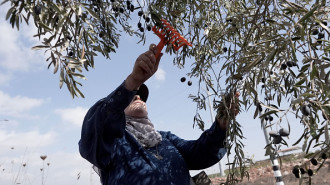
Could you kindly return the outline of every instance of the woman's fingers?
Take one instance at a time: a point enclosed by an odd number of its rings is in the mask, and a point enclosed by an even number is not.
[[[154,44],[150,44],[149,49],[149,51],[153,52],[154,55],[156,55],[158,47],[157,49],[157,46]]]

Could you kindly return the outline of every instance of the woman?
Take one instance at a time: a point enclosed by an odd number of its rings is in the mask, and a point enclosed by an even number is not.
[[[155,58],[156,46],[152,44],[147,52],[140,55],[136,61],[132,72],[120,86],[105,98],[100,100],[90,108],[84,119],[79,147],[81,155],[99,169],[102,184],[107,185],[190,185],[190,179],[189,170],[197,170],[206,168],[211,166],[218,162],[224,155],[226,151],[223,144],[226,136],[226,127],[227,121],[218,120],[196,140],[184,140],[169,132],[156,131],[152,122],[148,119],[148,115],[146,103],[148,95],[148,89],[143,83],[153,75],[157,70],[162,53],[158,59]]]

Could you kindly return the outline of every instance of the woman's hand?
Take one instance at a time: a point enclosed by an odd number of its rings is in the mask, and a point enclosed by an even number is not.
[[[240,108],[238,97],[241,95],[239,94],[241,93],[237,92],[235,94],[235,101],[232,101],[230,97],[225,97],[224,100],[230,112],[229,113],[229,118],[228,115],[225,111],[226,111],[224,105],[219,104],[221,105],[218,108],[217,113],[216,120],[220,127],[221,128],[226,130],[229,123],[229,119],[231,119],[236,116],[239,112]],[[224,103],[222,102],[221,102],[222,104]]]
[[[137,58],[132,72],[127,78],[125,82],[125,85],[128,90],[137,90],[141,84],[142,84],[152,76],[158,69],[159,63],[161,58],[163,54],[161,53],[158,59],[154,58],[157,51],[157,48],[155,44],[151,44],[149,47],[149,50],[142,54]]]

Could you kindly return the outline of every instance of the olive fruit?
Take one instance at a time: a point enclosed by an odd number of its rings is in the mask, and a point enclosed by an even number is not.
[[[286,65],[289,67],[293,67],[294,66],[294,62],[292,61],[287,61]]]
[[[262,113],[262,109],[263,110],[261,105],[260,104],[259,102],[257,105],[257,107],[260,113],[261,111]]]
[[[282,141],[282,137],[281,136],[277,136],[273,138],[273,144],[278,144]]]
[[[113,7],[113,11],[116,12],[118,12],[118,7]]]
[[[115,0],[110,0],[111,2],[115,2]]]
[[[313,158],[310,160],[311,162],[314,166],[318,165],[318,163],[316,159],[314,158]]]
[[[41,10],[42,10],[40,6],[38,5],[37,4],[34,8],[34,11],[36,15],[40,15],[41,14]]]
[[[282,127],[279,131],[280,136],[289,136],[289,131],[283,128]]]
[[[322,21],[322,25],[323,23],[326,27],[327,26],[327,22],[326,21]]]
[[[294,174],[296,178],[300,178],[300,174],[299,173],[295,173],[297,174]]]
[[[150,25],[148,25],[147,28],[148,31],[152,31],[150,30],[152,29]]]
[[[309,176],[313,176],[313,170],[309,169],[308,169],[307,173]]]
[[[184,78],[183,76],[180,80],[181,82],[185,82],[186,80],[185,76]]]
[[[192,84],[192,82],[190,81],[188,81],[188,86],[191,86]]]
[[[299,174],[299,168],[295,167],[292,169],[292,173],[295,174]]]
[[[318,39],[320,39],[324,38],[324,33],[320,32],[319,34],[318,32]]]
[[[124,13],[124,8],[120,7],[119,11],[121,12],[119,13]]]
[[[145,21],[146,19],[146,22],[148,22],[150,21],[150,17],[146,17]]]
[[[312,35],[317,35],[319,33],[318,29],[314,29],[312,32]]]
[[[142,27],[139,28],[140,32],[144,32],[144,28]]]
[[[326,153],[322,153],[321,158],[323,159],[327,159],[327,154]]]
[[[139,11],[138,14],[138,16],[142,16],[143,15],[143,11]]]
[[[223,50],[223,52],[227,52],[228,48],[227,50],[227,47],[224,47]]]
[[[261,79],[262,83],[265,83],[267,81],[265,80],[267,79],[263,78]]]
[[[142,23],[140,22],[137,24],[138,28],[141,28],[142,27]]]
[[[74,53],[71,51],[67,54],[70,56],[73,56]]]
[[[303,169],[305,168],[300,168],[300,172],[301,174],[305,174],[307,172]]]
[[[269,116],[269,121],[273,121],[273,117],[271,116]]]
[[[99,36],[101,39],[104,35],[104,33],[102,32],[101,33],[100,31]]]
[[[265,120],[268,121],[269,120],[269,116],[265,116]]]
[[[274,130],[273,130],[269,132],[269,136],[274,137],[276,137],[280,136],[278,132]]]
[[[282,65],[281,63],[281,68],[279,69],[284,70],[287,68],[287,65],[284,63]]]
[[[310,110],[309,106],[305,105],[304,104],[301,108],[301,111],[303,115],[308,116],[309,116],[311,111]]]
[[[135,8],[133,4],[131,4],[130,7],[130,11],[133,12],[134,12]]]

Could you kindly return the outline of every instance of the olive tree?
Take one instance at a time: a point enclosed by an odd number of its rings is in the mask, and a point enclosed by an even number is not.
[[[205,102],[208,97],[213,97],[213,107],[218,110],[218,115],[229,118],[231,123],[227,131],[228,139],[226,143],[229,155],[234,154],[233,160],[228,163],[230,173],[227,177],[227,183],[234,183],[249,176],[246,156],[244,154],[244,134],[240,125],[230,113],[229,106],[233,101],[240,101],[241,110],[255,109],[254,119],[262,119],[267,127],[275,125],[287,124],[290,132],[290,125],[286,118],[289,114],[293,114],[300,120],[304,130],[296,144],[301,143],[307,158],[321,159],[330,155],[329,147],[330,83],[330,48],[328,24],[330,7],[326,0],[298,0],[294,1],[282,0],[240,0],[234,1],[220,0],[81,0],[5,0],[1,3],[11,3],[6,18],[13,27],[18,29],[22,22],[28,23],[32,21],[37,30],[35,37],[39,37],[40,44],[32,48],[44,50],[48,57],[47,61],[60,76],[60,87],[65,84],[73,97],[78,96],[85,97],[78,87],[82,85],[78,80],[89,68],[94,66],[94,57],[100,55],[109,58],[116,50],[122,34],[140,38],[139,44],[143,44],[146,38],[146,34],[153,26],[162,27],[160,19],[165,19],[194,46],[184,47],[174,55],[173,65],[190,68],[189,76],[199,78],[199,88],[196,94],[190,96],[197,106],[197,110],[205,109]],[[286,144],[285,139],[274,139],[266,148],[266,155],[275,155],[281,144]],[[203,130],[204,123],[198,110],[193,120]],[[193,65],[187,67],[184,62],[189,58],[194,61]],[[130,19],[139,19],[139,25],[132,25]],[[173,54],[174,50],[169,44],[165,50]],[[206,85],[211,94],[199,90]],[[241,98],[232,98],[237,91],[241,92]],[[311,147],[318,148],[317,152],[310,152]]]

